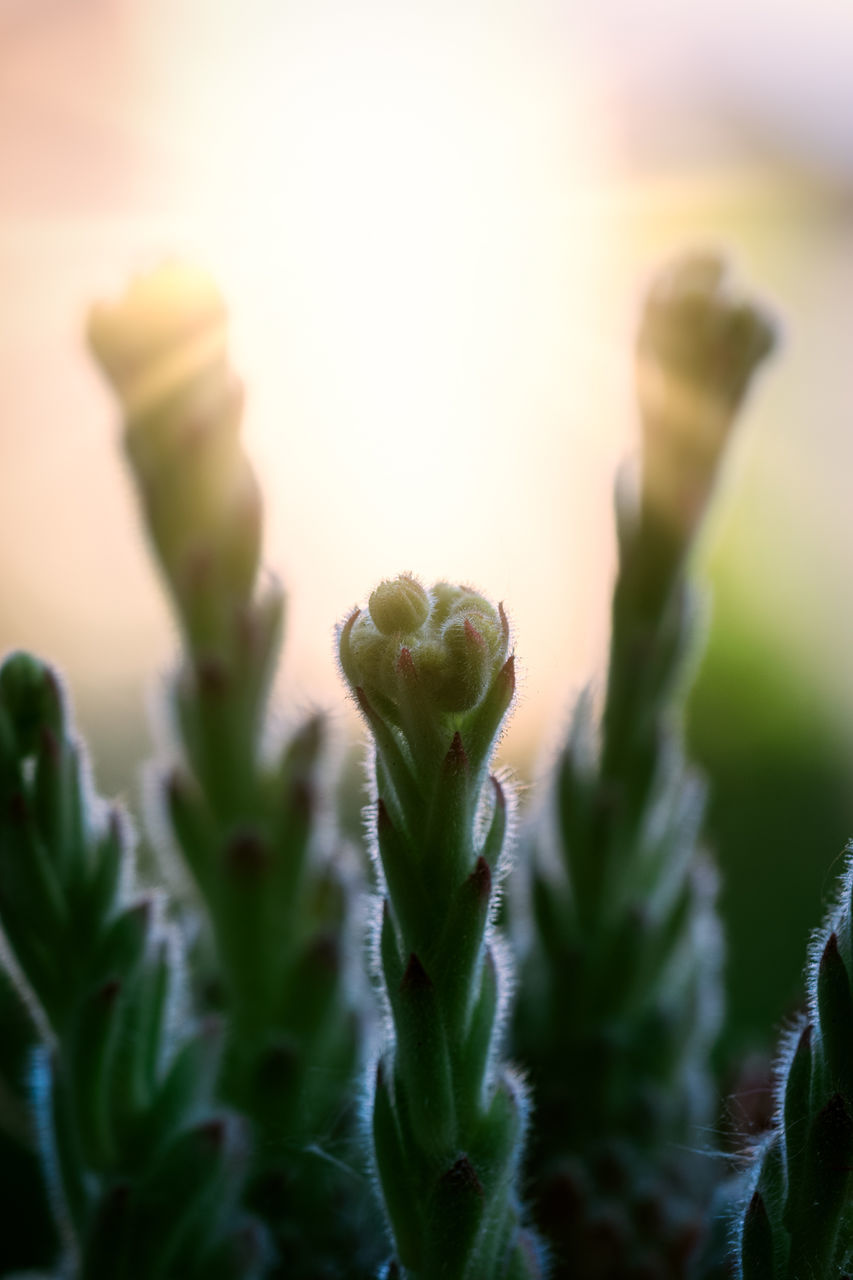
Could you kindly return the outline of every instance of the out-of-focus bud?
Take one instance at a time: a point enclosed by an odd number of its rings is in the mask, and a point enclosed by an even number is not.
[[[201,375],[226,369],[227,314],[224,301],[213,280],[205,272],[178,262],[163,264],[152,272],[136,277],[118,302],[97,304],[90,313],[88,333],[90,345],[117,393],[129,421],[145,413]]]
[[[503,612],[470,588],[439,582],[428,592],[409,574],[381,583],[371,595],[368,610],[355,612],[341,628],[339,639],[341,665],[351,686],[360,688],[381,713],[398,724],[406,720],[405,709],[417,702],[426,703],[438,714],[468,712],[479,703],[507,661],[508,631]]]
[[[637,342],[637,381],[643,440],[642,487],[644,505],[685,540],[691,536],[703,514],[730,429],[756,368],[775,347],[775,328],[763,309],[731,293],[723,260],[712,254],[691,254],[671,264],[651,286],[642,315]]]
[[[216,285],[204,272],[172,262],[134,280],[120,301],[95,307],[88,322],[91,347],[115,390],[124,410],[126,447],[137,480],[151,536],[194,647],[203,649],[218,646],[226,613],[231,619],[252,595],[260,558],[261,504],[257,481],[240,442],[243,390],[229,363],[227,351],[227,311]]]

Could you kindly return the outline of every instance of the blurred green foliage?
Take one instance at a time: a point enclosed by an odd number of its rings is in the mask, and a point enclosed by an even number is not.
[[[853,795],[847,751],[835,724],[794,658],[787,657],[783,637],[769,633],[743,614],[722,568],[715,571],[713,585],[714,611],[708,647],[691,696],[688,719],[692,756],[704,766],[712,786],[706,828],[720,867],[722,886],[720,903],[727,943],[727,1018],[719,1050],[721,1062],[731,1068],[746,1051],[775,1046],[781,1024],[803,1004],[802,968],[809,936],[820,922],[834,891],[846,844],[853,835]]]

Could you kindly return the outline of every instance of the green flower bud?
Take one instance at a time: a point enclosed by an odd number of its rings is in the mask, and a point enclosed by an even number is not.
[[[447,622],[442,630],[440,646],[432,646],[424,664],[424,674],[436,700],[443,709],[456,712],[466,711],[478,702],[484,693],[493,670],[492,655],[485,636],[467,615]]]
[[[417,631],[426,620],[430,609],[429,598],[420,583],[411,575],[404,574],[395,579],[383,581],[371,594],[368,605],[370,615],[378,631],[385,635]]]
[[[369,701],[395,724],[404,719],[403,708],[425,695],[435,712],[453,715],[469,711],[479,704],[507,659],[508,630],[503,612],[471,589],[439,582],[428,592],[409,574],[383,582],[371,595],[368,610],[355,613],[340,631],[340,657],[344,673],[353,687],[362,689]]]

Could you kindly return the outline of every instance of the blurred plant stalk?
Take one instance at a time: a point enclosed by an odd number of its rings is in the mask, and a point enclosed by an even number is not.
[[[374,1255],[372,1193],[353,1139],[361,1047],[369,1012],[359,972],[356,935],[358,875],[328,808],[329,774],[321,715],[309,716],[272,755],[264,747],[272,679],[280,651],[284,599],[279,583],[260,575],[262,513],[259,486],[239,436],[244,392],[228,361],[225,306],[215,286],[204,274],[182,265],[167,265],[133,282],[120,302],[93,310],[89,332],[92,347],[118,395],[125,415],[124,440],[148,529],[183,635],[182,663],[170,689],[170,706],[179,760],[162,780],[162,811],[196,887],[209,925],[227,1028],[221,1083],[224,1096],[251,1117],[257,1139],[249,1199],[270,1224],[289,1277],[328,1274],[369,1275]]]
[[[610,655],[603,709],[596,717],[592,689],[582,694],[552,778],[548,802],[527,834],[532,860],[529,918],[517,928],[524,959],[515,1023],[515,1051],[529,1067],[536,1117],[529,1167],[539,1224],[554,1250],[554,1276],[581,1280],[639,1274],[687,1277],[714,1177],[712,1162],[700,1154],[717,1099],[708,1061],[722,1015],[722,947],[715,905],[716,875],[700,840],[705,786],[685,756],[681,712],[694,640],[695,601],[688,577],[689,554],[711,495],[733,423],[753,373],[773,348],[773,328],[761,310],[730,293],[723,265],[716,257],[695,255],[676,261],[652,283],[639,324],[636,368],[642,439],[640,466],[620,473],[616,496],[619,567],[613,595]]]

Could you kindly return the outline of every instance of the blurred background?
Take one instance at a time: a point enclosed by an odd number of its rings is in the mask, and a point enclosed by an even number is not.
[[[771,1044],[781,1020],[797,1006],[806,940],[825,908],[853,822],[853,554],[850,308],[853,285],[853,12],[849,0],[614,0],[397,3],[359,0],[0,0],[0,648],[29,645],[64,669],[102,788],[138,806],[140,764],[150,752],[159,685],[175,659],[176,635],[144,544],[121,454],[117,412],[84,347],[85,316],[92,299],[119,292],[130,274],[164,257],[186,255],[214,272],[230,300],[235,358],[249,386],[245,431],[268,501],[267,559],[291,593],[281,707],[328,706],[345,742],[360,732],[343,699],[333,657],[333,624],[381,578],[401,571],[470,581],[511,608],[524,675],[520,705],[502,751],[524,779],[543,769],[582,682],[603,670],[614,559],[610,495],[617,460],[635,448],[631,336],[644,281],[663,258],[691,244],[727,249],[742,281],[772,302],[784,330],[783,351],[750,400],[695,570],[711,591],[708,650],[691,708],[690,735],[715,785],[710,827],[722,867],[730,954],[731,1019],[721,1061]]]

